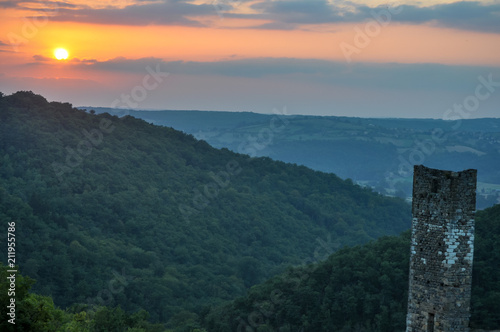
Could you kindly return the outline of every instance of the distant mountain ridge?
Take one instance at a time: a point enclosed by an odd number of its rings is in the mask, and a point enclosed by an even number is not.
[[[273,159],[307,166],[313,169],[336,174],[342,178],[350,178],[360,184],[369,186],[384,194],[411,197],[411,174],[413,164],[423,164],[432,168],[459,170],[471,168],[478,169],[478,208],[484,208],[500,202],[500,151],[500,119],[494,118],[448,121],[432,119],[362,118],[286,115],[286,110],[275,110],[275,114],[269,115],[245,112],[187,111],[141,111],[83,107],[88,110],[93,108],[97,113],[108,112],[112,114],[128,114],[155,124],[171,127],[186,132],[206,141],[213,146],[255,156],[267,156]],[[273,122],[277,119],[287,123],[278,130],[273,130]]]

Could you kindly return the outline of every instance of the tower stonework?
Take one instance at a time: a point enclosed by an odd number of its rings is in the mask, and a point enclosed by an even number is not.
[[[414,169],[412,213],[413,214],[412,227],[409,282],[409,293],[406,332],[469,332],[470,303],[474,240],[474,218],[475,214],[477,170],[467,170],[460,172],[444,171],[417,165]]]

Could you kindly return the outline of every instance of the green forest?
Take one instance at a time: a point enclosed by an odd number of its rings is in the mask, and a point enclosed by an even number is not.
[[[325,261],[288,269],[283,273],[251,288],[246,296],[219,306],[205,307],[201,316],[185,311],[177,315],[176,331],[202,332],[211,331],[229,332],[236,331],[367,331],[404,331],[407,299],[410,232],[406,231],[399,236],[385,236],[364,245],[344,248],[334,253]],[[20,290],[18,311],[21,318],[18,324],[28,331],[163,331],[163,325],[150,323],[148,314],[144,309],[132,314],[125,313],[120,307],[112,308],[98,306],[74,305],[65,310],[57,309],[50,297],[27,293],[33,282],[29,277],[20,277],[18,286]],[[479,329],[493,329],[500,326],[500,253],[497,248],[500,241],[500,205],[478,213],[476,224],[475,258],[473,274],[471,327]],[[6,286],[2,283],[1,296],[6,297]],[[2,267],[0,274],[4,281],[6,268]],[[9,326],[3,322],[2,331],[9,331]]]
[[[290,269],[262,284],[252,287],[247,296],[240,298],[222,306],[212,308],[203,318],[204,325],[208,331],[303,331],[331,331],[348,332],[352,331],[381,332],[404,331],[406,322],[410,244],[410,232],[406,231],[399,236],[386,236],[364,245],[341,249],[330,256],[326,261]],[[478,212],[476,220],[476,229],[471,308],[471,327],[478,329],[497,329],[500,325],[500,253],[498,249],[500,242],[500,205]]]
[[[320,324],[340,324],[345,331],[352,331],[356,325],[386,332],[404,321],[408,244],[406,236],[374,239],[403,232],[410,227],[410,206],[401,199],[386,197],[331,174],[314,171],[305,167],[214,148],[190,135],[128,116],[120,117],[76,109],[70,103],[50,102],[28,90],[9,95],[0,95],[0,218],[7,231],[8,223],[16,224],[17,303],[19,331],[233,331],[247,327],[259,331],[319,331]],[[487,244],[489,257],[478,257],[476,266],[489,273],[480,289],[475,288],[474,316],[487,324],[496,324],[491,303],[499,300],[498,261],[498,225],[498,209],[478,214],[478,234],[480,230],[479,215],[497,229],[477,236],[479,253],[481,243]],[[2,265],[2,287],[6,287],[7,268]],[[1,290],[2,303],[7,300],[5,290]],[[265,315],[255,307],[269,308]],[[343,274],[337,277],[333,270],[342,270]],[[2,248],[7,254],[7,245],[2,241]],[[3,324],[2,331],[13,327]]]

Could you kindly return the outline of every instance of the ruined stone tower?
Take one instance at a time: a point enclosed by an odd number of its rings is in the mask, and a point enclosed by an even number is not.
[[[476,198],[476,170],[468,170],[457,172],[437,170],[418,165],[414,167],[413,197],[412,210],[413,215],[409,283],[409,295],[406,332],[456,332],[469,331],[470,301],[473,257],[474,221]]]

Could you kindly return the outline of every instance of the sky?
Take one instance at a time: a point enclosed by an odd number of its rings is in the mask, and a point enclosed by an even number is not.
[[[484,1],[454,1],[450,0],[402,1],[357,0],[349,1],[317,0],[206,0],[20,1],[0,1],[0,92],[10,94],[20,90],[30,90],[52,101],[70,102],[75,106],[112,107],[135,109],[245,111],[271,114],[274,109],[286,109],[289,114],[336,116],[462,119],[471,118],[500,117],[500,0]],[[69,54],[67,59],[57,60],[54,55],[55,48],[65,48]]]

